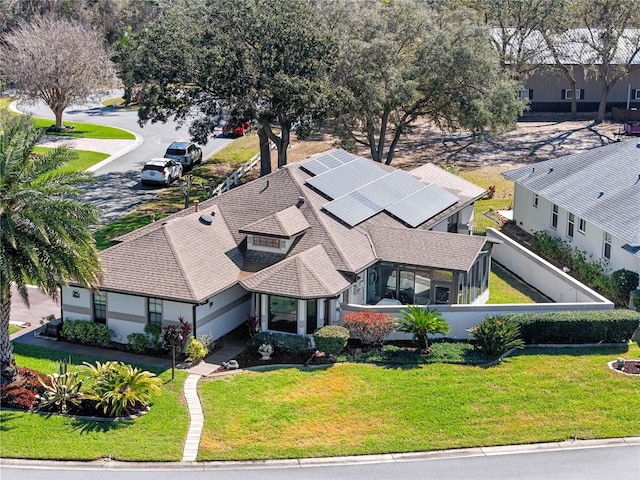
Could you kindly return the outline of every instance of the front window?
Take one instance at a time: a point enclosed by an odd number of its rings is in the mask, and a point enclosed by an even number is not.
[[[538,206],[539,198],[537,194],[534,194],[533,197],[533,205],[536,209]]]
[[[306,334],[313,334],[317,328],[317,308],[318,300],[314,299],[311,299],[306,301]]]
[[[270,295],[269,298],[269,305],[268,328],[270,330],[297,334],[297,308],[298,300],[293,298]]]
[[[450,217],[449,216],[447,230],[450,233],[458,233],[459,216],[459,212],[456,212],[455,214]]]
[[[579,232],[584,234],[586,230],[586,222],[584,219],[580,218],[578,224],[578,230]]]
[[[603,257],[608,260],[610,260],[611,256],[611,245],[612,239],[611,234],[610,234],[606,232],[604,234],[604,240]]]
[[[98,292],[93,293],[93,304],[94,322],[104,324],[106,324],[106,293]]]
[[[150,298],[148,300],[148,321],[151,325],[152,323],[161,324],[162,322],[162,299]]]
[[[551,225],[552,228],[557,228],[558,224],[558,206],[554,204],[552,208]]]
[[[567,235],[569,238],[573,238],[574,236],[575,218],[574,214],[570,213],[568,214]]]

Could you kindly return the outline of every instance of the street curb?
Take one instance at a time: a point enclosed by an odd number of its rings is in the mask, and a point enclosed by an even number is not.
[[[348,465],[382,463],[396,463],[414,461],[432,461],[456,458],[485,457],[531,453],[536,453],[610,447],[640,447],[640,437],[624,437],[620,438],[585,440],[572,440],[534,444],[453,449],[440,451],[400,453],[339,457],[241,461],[168,462],[121,462],[106,458],[90,462],[70,461],[33,460],[0,458],[0,466],[27,469],[67,470],[71,469],[84,470],[141,470],[154,471],[175,470],[196,471],[242,469],[288,468],[299,468],[338,465]]]

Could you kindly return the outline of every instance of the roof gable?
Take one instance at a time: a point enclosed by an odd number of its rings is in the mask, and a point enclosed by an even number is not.
[[[310,227],[308,222],[300,210],[298,206],[292,206],[251,223],[241,228],[239,232],[271,236],[283,238],[291,238],[301,233]]]

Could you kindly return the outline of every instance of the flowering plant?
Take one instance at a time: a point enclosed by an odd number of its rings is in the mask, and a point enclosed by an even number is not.
[[[258,347],[258,352],[263,356],[268,356],[272,354],[274,350],[273,346],[269,343],[263,343]]]

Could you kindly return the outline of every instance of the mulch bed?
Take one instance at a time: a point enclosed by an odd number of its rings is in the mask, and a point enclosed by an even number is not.
[[[635,375],[640,375],[640,361],[625,360],[623,368],[619,370],[625,373]]]

